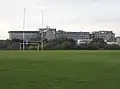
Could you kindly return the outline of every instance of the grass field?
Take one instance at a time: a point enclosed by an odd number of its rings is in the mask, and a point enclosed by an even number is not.
[[[54,51],[34,52],[20,52],[14,51],[10,52],[6,52],[2,51],[4,52],[0,52],[0,89],[120,89],[120,51]]]

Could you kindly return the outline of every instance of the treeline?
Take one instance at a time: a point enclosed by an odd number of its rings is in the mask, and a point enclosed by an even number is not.
[[[108,45],[103,39],[99,38],[97,39],[93,39],[90,43],[82,44],[77,45],[76,41],[72,39],[63,39],[55,40],[45,43],[44,44],[44,49],[47,50],[120,50],[120,45],[112,44],[114,45]]]
[[[112,44],[114,45],[109,45],[102,39],[93,39],[90,43],[82,44],[78,45],[75,40],[71,39],[57,39],[49,41],[48,42],[46,38],[43,42],[44,42],[44,50],[120,50],[120,45]],[[14,39],[12,40],[0,40],[0,50],[20,50],[20,43],[24,42],[22,40]],[[36,50],[37,46],[38,45],[26,45],[25,43],[25,49],[28,50],[28,49],[31,50]],[[41,45],[41,42],[37,42],[40,44]],[[41,50],[41,46],[40,47]]]
[[[0,50],[19,50],[20,48],[20,43],[22,42],[19,41],[14,40],[16,41],[13,40],[11,41],[12,40],[0,40]]]

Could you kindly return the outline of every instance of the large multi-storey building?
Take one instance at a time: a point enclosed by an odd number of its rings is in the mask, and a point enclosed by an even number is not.
[[[47,39],[49,42],[49,40],[58,39],[64,38],[73,39],[77,41],[78,40],[82,41],[85,40],[86,42],[87,38],[89,41],[89,39],[98,38],[102,38],[108,42],[112,42],[115,41],[115,34],[111,31],[96,31],[92,32],[92,34],[89,33],[91,32],[67,32],[62,30],[56,31],[57,30],[49,27],[45,28],[39,28],[39,30],[37,31],[9,31],[9,37],[11,40],[14,39],[18,39],[23,40],[23,32],[24,34],[24,40],[30,41],[33,40],[41,40],[43,37],[43,39]]]
[[[77,40],[80,39],[90,39],[89,32],[66,32],[61,30],[57,32],[57,38],[65,38]]]
[[[24,37],[24,40],[30,41],[31,40],[35,39],[40,38],[40,36],[39,31],[11,31],[7,32],[9,33],[9,38],[10,40],[14,39],[18,39],[23,40]],[[24,36],[23,35],[24,33]]]
[[[11,31],[7,32],[9,33],[9,38],[10,40],[14,39],[18,39],[23,40],[24,38],[24,41],[28,41],[35,40],[36,41],[37,40],[41,40],[43,38],[44,39],[51,40],[56,39],[56,29],[46,28],[39,28],[39,31]],[[23,35],[24,33],[24,37]]]
[[[111,31],[94,31],[94,33],[93,31],[91,35],[92,37],[93,38],[102,38],[107,41],[115,41],[115,34]]]

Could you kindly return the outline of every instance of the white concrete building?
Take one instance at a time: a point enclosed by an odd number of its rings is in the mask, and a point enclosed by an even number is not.
[[[107,42],[108,45],[115,45],[113,44],[118,45],[118,43],[116,42]]]
[[[116,41],[120,46],[120,37],[116,37]]]
[[[91,39],[80,39],[76,41],[78,42],[77,43],[78,45],[83,44],[87,44],[91,42],[93,40]]]
[[[93,33],[92,31],[92,36],[93,34],[94,38],[103,38],[104,40],[108,41],[112,42],[110,41],[115,41],[115,34],[111,31],[94,31]]]

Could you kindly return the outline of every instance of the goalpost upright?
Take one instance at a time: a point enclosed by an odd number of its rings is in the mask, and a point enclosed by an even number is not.
[[[24,40],[25,36],[24,38],[25,34],[24,32],[25,26],[25,21],[26,9],[24,7],[23,17],[23,52],[25,47],[24,46],[25,46],[24,44]]]

